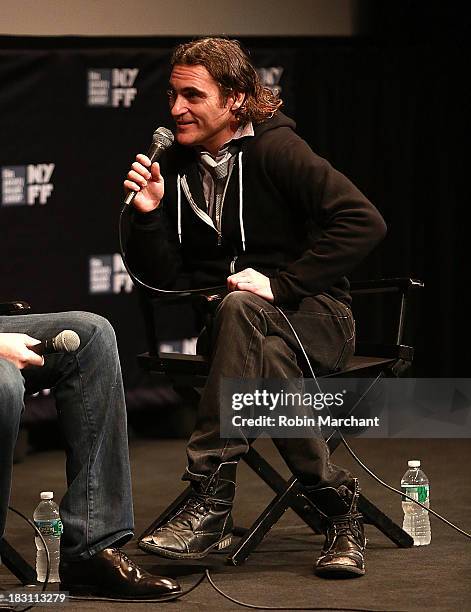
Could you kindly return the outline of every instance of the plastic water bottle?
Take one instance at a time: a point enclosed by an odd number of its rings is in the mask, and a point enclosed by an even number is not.
[[[414,546],[427,545],[431,543],[431,529],[428,511],[404,497],[402,499],[402,507],[404,512],[403,529],[414,538]],[[429,507],[429,482],[427,477],[424,472],[419,468],[421,464],[419,460],[408,460],[408,469],[401,480],[401,491],[414,499]]]
[[[60,539],[62,532],[62,523],[60,518],[58,505],[53,501],[53,492],[48,491],[40,494],[41,501],[34,511],[33,518],[35,524],[44,538],[46,542],[50,557],[50,567],[49,582],[59,582]],[[37,551],[36,556],[36,570],[38,582],[45,582],[47,567],[47,559],[46,552],[40,538],[35,536],[35,542]]]

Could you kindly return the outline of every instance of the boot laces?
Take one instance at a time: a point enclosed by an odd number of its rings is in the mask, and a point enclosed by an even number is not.
[[[210,511],[210,503],[208,498],[205,494],[194,493],[186,500],[182,509],[183,512],[187,512],[191,515],[197,518],[206,512]]]
[[[359,516],[351,515],[341,517],[334,517],[329,521],[329,525],[327,531],[328,538],[331,542],[329,548],[331,548],[339,537],[344,536],[353,543],[358,546],[363,547],[364,544],[358,522]]]

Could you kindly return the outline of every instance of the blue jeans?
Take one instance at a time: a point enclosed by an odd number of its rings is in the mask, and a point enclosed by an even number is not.
[[[0,359],[0,538],[3,534],[10,491],[13,452],[24,407],[24,393],[33,393],[43,388],[51,388],[55,396],[58,417],[66,445],[66,472],[68,489],[60,504],[60,513],[64,528],[61,544],[61,555],[70,560],[86,559],[105,548],[114,545],[121,545],[133,536],[133,516],[131,482],[127,440],[126,412],[121,372],[114,330],[106,319],[94,314],[83,312],[62,313],[0,317],[0,332],[25,333],[40,340],[52,337],[64,329],[73,329],[79,336],[82,344],[76,353],[47,355],[44,367],[30,367],[20,370],[7,360]],[[47,475],[38,475],[38,482],[47,485]]]
[[[234,291],[225,297],[208,323],[198,342],[198,351],[210,357],[210,371],[200,401],[196,427],[187,446],[188,466],[184,480],[198,480],[215,472],[222,461],[237,461],[248,451],[250,442],[242,435],[237,439],[223,439],[220,435],[220,404],[222,396],[221,383],[223,378],[242,378],[293,379],[302,377],[305,364],[296,339],[282,315],[267,301],[247,291]],[[330,296],[323,294],[304,298],[297,306],[282,308],[299,336],[315,371],[321,374],[342,369],[354,353],[355,325],[350,308]],[[272,439],[294,475],[305,485],[318,488],[330,486],[336,488],[351,481],[352,477],[348,471],[331,463],[327,445],[319,431],[316,436],[309,438]]]

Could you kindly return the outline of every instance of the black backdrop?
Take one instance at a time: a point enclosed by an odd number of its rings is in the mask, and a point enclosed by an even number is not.
[[[135,153],[147,149],[153,130],[160,125],[171,127],[165,97],[171,48],[180,40],[157,38],[50,38],[0,37],[0,152],[1,298],[21,297],[31,302],[36,312],[76,309],[90,310],[108,316],[117,331],[127,388],[137,383],[136,353],[146,348],[137,298],[119,264],[117,226],[124,176]],[[458,298],[467,289],[458,267],[464,256],[460,246],[466,230],[458,208],[463,200],[466,171],[463,132],[468,110],[463,91],[467,46],[451,39],[412,43],[356,39],[242,38],[267,84],[281,87],[286,113],[296,118],[299,132],[313,148],[351,178],[379,208],[390,227],[387,239],[355,274],[355,278],[408,275],[422,278],[426,284],[418,310],[416,328],[418,352],[416,374],[431,376],[467,376],[467,367],[455,351],[467,326]],[[372,307],[372,323],[382,315]],[[31,203],[13,202],[24,198]]]

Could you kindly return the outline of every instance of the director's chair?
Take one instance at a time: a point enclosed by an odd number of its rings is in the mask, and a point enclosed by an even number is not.
[[[357,342],[355,354],[343,370],[330,373],[325,377],[390,378],[402,376],[412,364],[415,348],[403,343],[411,295],[424,286],[421,281],[409,278],[393,278],[373,281],[355,282],[350,283],[357,329],[364,325],[368,333],[364,341]],[[235,529],[235,535],[241,535],[240,539],[231,550],[227,560],[232,565],[242,564],[289,507],[316,533],[322,533],[320,515],[309,501],[302,485],[294,476],[286,480],[251,446],[243,458],[249,466],[274,492],[275,496],[249,529]],[[204,386],[209,364],[203,356],[159,352],[156,341],[157,333],[150,300],[144,298],[142,302],[150,350],[138,356],[140,366],[165,381],[170,381],[181,396],[196,404],[200,394],[196,391]],[[399,547],[412,547],[413,539],[376,506],[361,494],[358,506],[366,524],[372,524]],[[370,337],[384,327],[384,321],[363,323],[361,312],[356,303],[362,297],[366,297],[369,303],[374,296],[381,296],[383,301],[382,318],[392,322],[393,334],[386,342],[381,336],[381,342],[373,342]],[[197,295],[183,292],[168,292],[161,302],[182,306],[185,302],[193,305],[196,312],[216,307],[221,298],[220,294],[207,291]],[[181,494],[141,535],[141,539],[169,520],[180,505],[193,491],[188,486]],[[333,431],[327,439],[331,455],[342,440]]]

